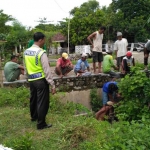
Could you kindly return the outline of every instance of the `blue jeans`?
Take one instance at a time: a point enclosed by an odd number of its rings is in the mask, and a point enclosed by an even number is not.
[[[109,100],[108,93],[107,93],[103,91],[102,92],[102,101],[103,105],[106,105]]]
[[[83,61],[80,65],[81,69],[80,67],[80,70],[85,71],[86,69],[86,67]],[[75,74],[77,74],[79,72],[76,70],[74,70]]]
[[[107,93],[103,91],[102,92],[102,101],[103,105],[106,105],[109,100],[108,93]],[[115,101],[114,97],[115,99],[116,92],[114,92],[113,91],[112,96]]]

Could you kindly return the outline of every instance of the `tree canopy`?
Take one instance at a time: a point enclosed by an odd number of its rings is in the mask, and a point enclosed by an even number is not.
[[[74,7],[70,12],[70,16],[57,24],[48,23],[47,19],[45,17],[39,19],[39,25],[36,26],[35,29],[27,29],[26,27],[20,26],[20,27],[15,24],[11,26],[5,24],[10,21],[14,21],[11,15],[4,14],[2,9],[0,12],[0,39],[5,40],[3,39],[11,40],[12,44],[18,41],[27,41],[32,38],[34,31],[40,31],[46,33],[48,38],[47,43],[52,42],[51,37],[55,34],[59,32],[63,33],[67,38],[69,32],[69,41],[70,45],[78,45],[89,44],[87,40],[87,36],[92,33],[99,29],[100,26],[106,26],[106,29],[103,42],[106,43],[107,40],[111,40],[116,41],[116,35],[117,31],[122,32],[124,37],[126,37],[129,43],[132,42],[145,42],[149,39],[150,31],[149,22],[150,24],[150,17],[149,12],[150,4],[150,0],[112,0],[112,3],[107,7],[105,6],[101,7],[98,1],[94,0],[90,0],[85,2],[79,7]]]
[[[134,35],[134,40],[139,41],[146,41],[146,40],[149,36],[150,31],[148,19],[150,18],[149,11],[150,4],[150,0],[112,0],[112,4],[110,7],[112,8],[112,12],[114,12],[114,20],[111,20],[112,23],[114,27],[116,27],[115,26],[121,30],[129,37],[131,34]],[[117,27],[116,23],[118,23],[118,27]]]
[[[129,42],[146,42],[149,37],[150,31],[149,23],[150,21],[149,9],[150,5],[150,0],[113,0],[111,4],[107,7],[105,6],[101,8],[96,0],[90,0],[90,1],[83,3],[80,7],[76,7],[71,10],[69,14],[73,17],[69,20],[67,17],[65,28],[64,27],[62,31],[66,36],[67,34],[67,28],[70,20],[70,42],[75,45],[86,44],[88,43],[86,39],[89,34],[95,31],[102,25],[106,26],[107,30],[106,30],[104,38],[104,42],[109,39],[115,41],[117,31],[121,31],[126,38],[127,38]]]
[[[70,24],[70,42],[74,45],[88,44],[87,37],[88,35],[97,30],[98,30],[101,25],[105,25],[105,20],[104,16],[105,16],[103,11],[99,9],[99,4],[96,0],[92,0],[87,2],[86,2],[82,4],[79,8],[77,7],[73,8],[70,12],[70,15],[72,15],[72,18],[70,19],[66,19],[66,24],[67,22],[66,27],[68,27],[67,25]],[[68,30],[65,29],[67,28],[63,28],[62,32],[66,35]]]
[[[3,10],[0,10],[0,40],[6,40],[6,34],[8,34],[10,30],[11,27],[8,25],[5,24],[9,22],[9,21],[13,21],[14,20],[11,15],[6,15],[8,14],[3,13]]]

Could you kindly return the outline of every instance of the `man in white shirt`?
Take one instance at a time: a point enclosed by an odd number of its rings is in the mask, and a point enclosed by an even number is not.
[[[117,36],[118,40],[115,42],[114,46],[115,56],[116,54],[117,65],[120,71],[122,72],[122,65],[121,65],[123,57],[125,57],[127,52],[127,48],[128,44],[127,39],[123,38],[122,37],[122,33],[121,32],[117,32]]]

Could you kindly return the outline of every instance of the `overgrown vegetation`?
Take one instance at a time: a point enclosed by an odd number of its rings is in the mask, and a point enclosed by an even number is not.
[[[98,93],[96,88],[92,89],[91,88],[90,95],[90,101],[91,99],[90,103],[93,111],[96,112],[102,107],[102,102],[101,98]]]
[[[148,119],[150,118],[149,113],[149,106],[148,108],[150,101],[150,95],[149,91],[150,87],[150,79],[148,78],[147,77],[145,72],[141,71],[138,67],[134,67],[133,69],[132,67],[132,71],[130,75],[125,76],[125,78],[121,79],[121,81],[119,84],[119,89],[124,99],[125,100],[121,101],[119,106],[116,110],[120,119],[131,121],[134,120],[140,121],[143,119]]]
[[[65,97],[65,93],[59,93],[50,96],[50,108],[49,112],[47,116],[47,122],[53,124],[52,128],[40,131],[36,130],[36,122],[30,122],[29,105],[29,89],[24,87],[16,88],[0,88],[0,119],[0,140],[2,145],[13,148],[15,150],[75,150],[142,150],[146,150],[150,149],[149,139],[150,137],[149,131],[150,133],[149,109],[148,105],[150,97],[149,91],[150,87],[150,79],[146,76],[145,72],[141,72],[138,67],[133,67],[131,75],[128,75],[119,82],[119,89],[124,99],[121,101],[119,106],[115,108],[115,112],[116,112],[119,118],[119,122],[113,122],[113,124],[110,124],[106,121],[100,122],[96,120],[93,114],[100,106],[100,100],[97,94],[96,89],[92,89],[91,96],[91,104],[94,104],[92,112],[82,105],[71,102],[63,103],[61,97]],[[75,116],[76,112],[85,112],[88,114],[85,116]]]

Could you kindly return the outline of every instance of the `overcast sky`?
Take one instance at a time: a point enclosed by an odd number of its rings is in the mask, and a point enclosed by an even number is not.
[[[80,7],[81,4],[88,1],[89,0],[0,0],[0,10],[2,9],[5,14],[10,15],[11,15],[19,21],[22,25],[26,26],[30,27],[29,26],[33,27],[39,24],[39,22],[36,22],[40,19],[38,18],[42,18],[46,17],[47,19],[47,21],[52,21],[53,23],[57,23],[57,21],[61,21],[64,18],[69,18],[69,11],[70,11],[75,7]],[[113,1],[111,0],[96,0],[99,2],[100,6],[109,6],[109,4]]]

